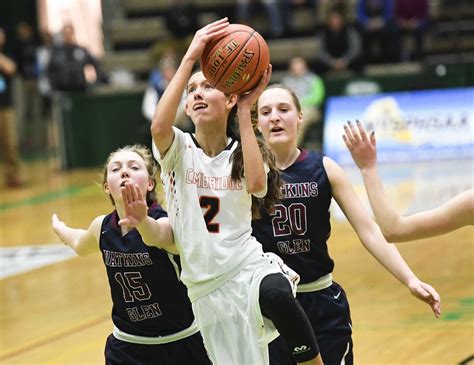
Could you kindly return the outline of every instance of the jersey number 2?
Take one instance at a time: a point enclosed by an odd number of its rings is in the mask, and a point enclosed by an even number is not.
[[[200,196],[200,200],[199,198],[201,208],[207,209],[203,216],[206,224],[207,230],[211,233],[219,233],[219,223],[212,222],[220,209],[220,202],[219,198],[215,197],[207,196]]]

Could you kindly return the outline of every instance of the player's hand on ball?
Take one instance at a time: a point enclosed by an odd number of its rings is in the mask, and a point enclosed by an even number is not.
[[[265,89],[269,82],[271,78],[272,70],[272,65],[270,64],[263,74],[259,82],[255,88],[247,93],[239,96],[238,105],[239,108],[248,107],[250,108],[257,100],[258,98]]]
[[[222,35],[226,32],[226,29],[229,25],[228,18],[226,17],[213,22],[208,24],[202,28],[197,31],[187,51],[187,56],[195,61],[199,60],[206,46],[209,41]]]

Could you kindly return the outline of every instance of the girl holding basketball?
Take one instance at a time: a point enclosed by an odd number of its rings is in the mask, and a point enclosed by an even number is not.
[[[125,147],[111,153],[104,168],[103,187],[115,208],[112,213],[96,217],[87,229],[75,229],[68,226],[58,218],[54,213],[52,217],[52,227],[59,238],[81,256],[101,251],[109,282],[113,305],[112,310],[113,332],[107,339],[105,350],[105,364],[110,365],[133,365],[156,364],[168,365],[181,364],[211,364],[195,323],[186,288],[179,279],[179,258],[175,255],[176,249],[166,212],[156,203],[155,182],[156,165],[150,152],[146,147],[134,145]],[[130,213],[129,196],[140,197],[140,202],[134,205],[134,212],[143,216],[143,225],[150,221],[154,223],[155,230],[150,234],[143,228],[138,232]]]
[[[253,200],[269,206],[279,197],[278,175],[272,167],[271,154],[262,154],[267,157],[265,164],[251,124],[250,108],[270,79],[271,65],[265,72],[256,89],[244,96],[224,93],[214,88],[201,72],[192,74],[193,66],[200,58],[208,42],[224,35],[229,24],[226,17],[197,31],[175,75],[158,103],[151,126],[154,155],[160,163],[170,222],[183,267],[181,279],[186,284],[196,320],[213,364],[268,364],[268,343],[278,335],[275,328],[284,336],[296,362],[304,364],[323,364],[309,321],[293,294],[299,276],[288,268],[276,255],[263,253],[261,244],[251,235],[251,221]],[[195,125],[195,134],[186,134],[174,127],[173,123],[183,91],[187,92],[186,111]],[[237,115],[240,135],[233,130],[235,111]],[[128,202],[131,207],[139,200],[132,197]],[[130,218],[136,218],[130,209]]]
[[[297,132],[303,121],[299,100],[293,91],[281,85],[274,85],[267,88],[260,96],[254,110],[254,119],[267,145],[275,155],[277,168],[281,171],[283,180],[283,199],[275,205],[273,213],[262,212],[261,219],[253,221],[253,234],[263,245],[264,251],[278,254],[288,266],[300,274],[301,280],[297,290],[297,298],[306,312],[315,332],[322,356],[326,365],[353,364],[351,320],[349,306],[344,290],[332,278],[334,263],[328,252],[327,241],[331,232],[329,208],[333,197],[356,231],[363,245],[393,276],[407,286],[413,296],[429,304],[436,316],[440,315],[440,299],[438,294],[431,286],[420,281],[410,269],[394,246],[386,242],[380,230],[364,208],[343,171],[334,161],[320,153],[297,148]],[[271,364],[294,364],[293,360],[287,356],[286,361],[281,347],[285,340],[279,339],[270,345]]]
[[[441,206],[436,208],[404,217],[397,212],[389,200],[385,192],[382,181],[377,171],[376,141],[374,131],[368,137],[361,123],[357,120],[357,128],[350,122],[344,126],[345,133],[343,137],[353,159],[361,172],[372,209],[376,219],[383,233],[388,240],[399,242],[426,238],[447,233],[462,227],[474,224],[474,190],[472,189],[459,194]]]

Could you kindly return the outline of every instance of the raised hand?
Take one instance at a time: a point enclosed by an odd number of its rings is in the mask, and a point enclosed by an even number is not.
[[[436,318],[438,318],[441,314],[441,300],[439,295],[435,289],[431,286],[419,280],[414,281],[409,283],[408,287],[412,295],[430,305],[431,308]]]
[[[125,210],[125,216],[117,223],[120,225],[124,225],[132,227],[135,227],[143,221],[147,216],[148,207],[145,198],[142,193],[138,185],[133,185],[127,182],[125,186],[121,187],[121,192]]]
[[[376,141],[374,132],[372,131],[369,139],[361,123],[357,119],[357,130],[350,121],[344,126],[344,130],[343,139],[352,156],[353,160],[360,169],[370,168],[376,165],[377,158],[376,149]]]
[[[256,87],[251,91],[245,94],[239,96],[239,99],[237,103],[238,107],[242,108],[243,107],[251,107],[256,101],[260,95],[265,89],[269,82],[271,78],[272,72],[272,65],[270,64],[263,74],[262,77]]]
[[[58,218],[57,214],[54,213],[52,216],[52,227],[57,236],[63,241],[63,243],[67,244],[63,239],[63,233],[66,228],[68,228],[66,224]]]
[[[187,53],[188,57],[198,61],[203,52],[207,43],[212,39],[220,36],[224,34],[229,24],[228,18],[226,17],[221,19],[214,22],[208,24],[196,32],[192,41],[188,48]]]

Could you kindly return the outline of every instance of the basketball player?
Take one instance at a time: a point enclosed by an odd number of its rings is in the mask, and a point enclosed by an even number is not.
[[[193,310],[211,360],[215,364],[268,364],[268,342],[277,336],[276,328],[286,339],[296,362],[303,364],[323,364],[309,321],[292,293],[299,276],[286,267],[277,255],[265,255],[260,244],[251,235],[252,197],[261,199],[262,204],[275,201],[279,195],[278,174],[267,169],[272,165],[265,165],[251,123],[250,108],[271,77],[270,65],[256,89],[244,96],[228,95],[214,88],[200,71],[191,76],[194,64],[199,60],[207,43],[223,34],[228,26],[227,17],[204,26],[197,31],[175,75],[158,103],[151,126],[154,154],[160,164],[170,220],[183,268],[181,278],[187,287]],[[182,93],[187,90],[186,111],[195,125],[195,134],[186,134],[172,126]],[[234,109],[238,115],[240,138],[232,130]],[[271,183],[267,184],[267,171]],[[135,200],[132,196],[129,201],[133,204]]]
[[[355,230],[365,248],[397,279],[408,287],[412,295],[429,304],[437,317],[440,313],[440,299],[438,293],[430,286],[420,281],[410,269],[394,246],[386,242],[378,227],[364,208],[343,171],[334,161],[320,153],[297,148],[297,132],[303,121],[299,100],[293,91],[283,85],[272,85],[261,94],[254,110],[254,119],[267,145],[275,155],[277,168],[281,171],[284,182],[282,202],[275,204],[273,214],[263,212],[261,219],[253,220],[253,234],[263,245],[264,251],[278,254],[288,266],[300,274],[301,279],[297,289],[297,298],[311,321],[325,365],[353,364],[351,320],[349,306],[344,290],[332,278],[334,263],[329,254],[327,243],[331,230],[329,213],[331,200],[335,199]],[[276,341],[270,345],[271,364],[294,364],[293,359],[285,359],[282,350],[282,340]]]
[[[127,146],[112,153],[109,157],[104,169],[103,187],[116,209],[111,214],[96,217],[86,230],[70,228],[53,213],[52,226],[59,238],[81,256],[100,250],[105,264],[110,286],[113,305],[112,316],[114,327],[113,333],[108,337],[105,348],[105,364],[141,365],[146,364],[210,364],[194,319],[186,288],[179,280],[180,265],[173,242],[173,237],[166,213],[155,201],[155,178],[156,166],[150,151],[143,146]],[[125,207],[123,197],[132,186],[135,194],[143,196],[143,203],[140,207],[149,218],[161,226],[161,230],[156,238],[169,252],[147,245],[139,232],[125,218]]]
[[[474,190],[470,189],[456,196],[442,205],[436,208],[404,217],[398,213],[389,200],[385,192],[382,181],[377,171],[376,137],[373,131],[368,137],[361,123],[357,120],[357,130],[351,122],[345,125],[343,138],[350,152],[353,159],[361,172],[372,209],[376,219],[384,235],[388,240],[397,242],[414,240],[443,234],[457,229],[461,227],[474,224]]]

